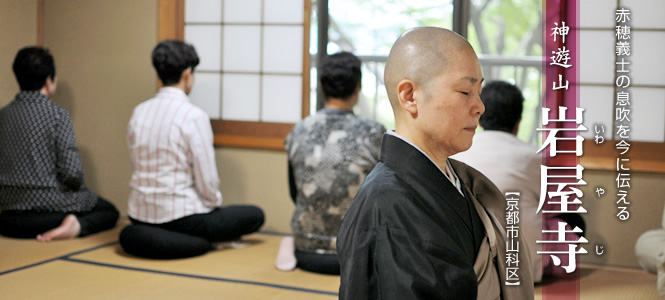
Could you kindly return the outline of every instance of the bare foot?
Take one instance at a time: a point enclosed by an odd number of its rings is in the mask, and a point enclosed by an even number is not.
[[[278,253],[275,263],[278,270],[285,271],[289,271],[294,270],[297,264],[297,260],[295,256],[295,251],[294,238],[289,236],[282,239]]]
[[[41,242],[49,242],[53,240],[62,239],[69,239],[77,237],[80,233],[81,227],[79,222],[75,215],[71,214],[66,216],[60,226],[46,232],[37,236],[37,240]]]

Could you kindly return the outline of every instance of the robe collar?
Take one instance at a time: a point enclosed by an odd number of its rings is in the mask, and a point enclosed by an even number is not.
[[[386,166],[395,171],[405,182],[409,183],[415,181],[426,187],[437,196],[441,203],[427,203],[434,214],[441,216],[448,215],[444,210],[452,210],[463,222],[464,227],[474,236],[474,228],[471,214],[475,214],[474,208],[464,188],[464,197],[460,192],[436,165],[425,154],[418,150],[411,144],[391,134],[384,134],[381,151],[380,159]],[[474,244],[479,244],[479,241],[474,241]],[[452,171],[456,173],[454,166]],[[420,199],[426,202],[427,199]],[[459,180],[463,183],[461,177]]]
[[[391,130],[386,132],[387,135],[390,135],[398,138],[410,145],[414,148],[419,151],[432,162],[440,172],[444,174],[444,177],[448,179],[457,189],[460,194],[466,197],[462,189],[462,186],[460,182],[459,178],[456,174],[449,160],[446,160],[446,166],[449,172],[452,176],[451,179],[445,171],[438,166],[431,157],[420,148],[402,136]]]

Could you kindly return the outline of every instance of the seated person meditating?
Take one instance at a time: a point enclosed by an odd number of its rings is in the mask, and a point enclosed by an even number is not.
[[[291,223],[294,235],[283,239],[276,262],[277,268],[283,270],[290,270],[296,267],[309,271],[328,274],[339,274],[339,266],[336,249],[336,235],[343,218],[363,180],[378,161],[381,139],[385,130],[383,126],[375,122],[356,116],[352,110],[358,100],[361,86],[361,61],[348,51],[328,56],[318,69],[320,85],[326,98],[325,107],[315,114],[304,119],[296,125],[286,139],[285,144],[288,156],[290,192],[296,207]]]
[[[395,131],[389,131],[383,137],[380,160],[364,181],[340,226],[337,243],[341,274],[339,299],[487,299],[522,300],[535,298],[530,268],[522,267],[515,271],[521,285],[506,285],[508,277],[506,228],[504,196],[490,180],[474,169],[449,157],[470,147],[480,116],[484,110],[480,97],[483,75],[480,63],[471,45],[458,34],[442,28],[422,27],[407,31],[394,43],[387,60],[384,75],[386,89],[395,117]],[[518,253],[520,264],[529,265],[528,251]],[[521,236],[514,239],[525,246]]]
[[[205,112],[191,103],[188,97],[194,82],[194,69],[200,61],[194,47],[179,41],[163,41],[156,46],[152,53],[152,61],[163,86],[154,97],[138,105],[134,110],[128,126],[127,139],[133,166],[128,214],[133,225],[126,227],[120,234],[120,244],[127,253],[138,256],[163,259],[190,257],[206,253],[213,247],[213,243],[236,240],[242,236],[257,231],[264,222],[264,214],[259,207],[244,205],[221,207],[223,197],[218,189],[219,182],[213,146],[213,136],[209,118]]]
[[[35,238],[41,242],[85,236],[112,228],[116,225],[119,214],[114,206],[88,189],[83,182],[83,171],[76,143],[73,125],[68,112],[50,101],[56,90],[56,81],[54,59],[47,49],[37,47],[25,47],[18,52],[13,64],[13,70],[21,90],[10,104],[0,110],[0,234],[10,237],[21,238]]]

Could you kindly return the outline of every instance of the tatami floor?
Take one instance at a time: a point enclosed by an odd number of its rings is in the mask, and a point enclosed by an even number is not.
[[[649,273],[640,269],[624,268],[589,265],[582,265],[579,274],[579,278],[559,278],[552,280],[546,280],[535,288],[536,295],[535,299],[552,300],[577,299],[587,300],[642,299],[665,299],[665,297],[659,297],[656,287],[657,275]]]
[[[110,231],[80,239],[47,243],[39,243],[35,241],[0,238],[0,299],[336,299],[339,285],[339,277],[311,273],[302,271],[282,272],[275,269],[273,262],[282,236],[266,233],[257,233],[244,239],[251,245],[245,248],[216,250],[199,257],[177,260],[153,260],[134,257],[125,254],[117,242],[117,235],[124,224]],[[580,299],[659,299],[655,289],[656,276],[640,270],[585,266],[581,269],[579,282]],[[536,299],[571,299],[563,292],[572,284],[564,279],[546,283],[536,288]]]

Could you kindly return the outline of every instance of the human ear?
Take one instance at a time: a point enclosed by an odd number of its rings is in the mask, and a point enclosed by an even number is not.
[[[188,80],[192,75],[192,69],[193,68],[189,67],[183,71],[181,75],[181,80]]]
[[[193,72],[191,67],[188,67],[188,68],[184,70],[181,76],[181,79],[179,84],[188,96],[189,95],[192,89],[194,82],[194,77]]]
[[[411,114],[417,114],[417,106],[415,94],[416,86],[414,82],[408,79],[404,79],[399,82],[397,86],[398,98],[399,103],[402,108],[403,109]]]
[[[519,131],[519,127],[522,120],[521,116],[516,123],[514,128],[513,129],[513,134],[517,135],[518,131]]]
[[[52,77],[47,77],[43,89],[49,97],[52,97],[55,93],[57,86],[57,82],[55,77],[51,78]]]

